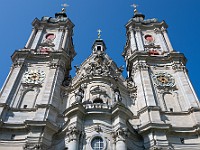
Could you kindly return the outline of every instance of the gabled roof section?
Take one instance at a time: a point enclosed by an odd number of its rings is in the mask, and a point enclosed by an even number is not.
[[[121,78],[121,80],[124,80],[122,76],[123,68],[124,67],[120,67],[118,68],[115,62],[105,53],[106,47],[104,41],[101,39],[97,39],[94,43],[92,48],[93,48],[92,54],[79,66],[81,67],[75,66],[76,70],[76,75],[73,80],[72,83],[73,84],[85,78],[96,77],[108,78],[112,78],[118,80],[118,78]]]

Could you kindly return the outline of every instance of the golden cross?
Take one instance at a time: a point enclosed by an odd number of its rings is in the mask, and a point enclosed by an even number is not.
[[[99,29],[97,30],[98,34],[98,39],[102,38],[101,37],[101,32],[103,32]]]
[[[134,4],[133,4],[130,6],[134,8],[134,13],[138,12],[137,11],[137,7],[140,5]]]

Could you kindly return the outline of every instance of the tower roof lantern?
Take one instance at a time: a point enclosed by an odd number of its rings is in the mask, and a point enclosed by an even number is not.
[[[103,40],[102,38],[101,40],[101,32],[103,32],[99,29],[97,30],[98,34],[98,38],[94,41],[93,47],[92,45],[93,52],[100,51],[105,51],[106,50],[106,46]]]
[[[56,19],[57,18],[60,18],[67,17],[66,11],[66,7],[70,6],[67,4],[61,4],[63,5],[60,5],[64,7],[60,10],[62,11],[55,14]]]

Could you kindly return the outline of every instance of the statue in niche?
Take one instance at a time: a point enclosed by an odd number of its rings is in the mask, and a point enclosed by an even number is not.
[[[82,100],[84,96],[84,90],[80,87],[77,93],[75,93],[75,97],[76,101],[75,103],[82,103]]]
[[[114,91],[115,95],[115,101],[117,102],[121,102],[122,100],[122,98],[120,92],[118,88],[117,87]]]

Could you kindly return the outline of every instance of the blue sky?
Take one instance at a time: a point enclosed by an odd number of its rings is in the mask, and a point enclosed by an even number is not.
[[[11,66],[11,61],[10,57],[14,51],[24,47],[30,35],[32,27],[31,23],[36,16],[39,20],[42,16],[54,16],[55,13],[61,11],[61,4],[66,2],[70,5],[67,9],[67,15],[75,25],[74,32],[74,43],[77,54],[72,65],[79,65],[91,54],[91,47],[94,41],[97,37],[97,29],[102,29],[102,36],[107,46],[107,52],[110,56],[119,66],[124,65],[124,61],[121,55],[126,41],[125,30],[124,26],[133,15],[133,9],[129,6],[134,3],[139,5],[138,10],[144,14],[145,14],[146,18],[158,18],[160,21],[165,20],[169,26],[168,31],[170,39],[175,50],[184,53],[188,60],[187,67],[191,81],[199,98],[200,95],[200,65],[200,50],[199,46],[200,40],[200,18],[199,20],[200,15],[199,11],[200,5],[200,0],[118,0],[66,0],[21,0],[0,0],[0,7],[1,20],[0,29],[1,36],[0,45],[0,66],[1,71],[0,78],[0,87],[2,86]]]

